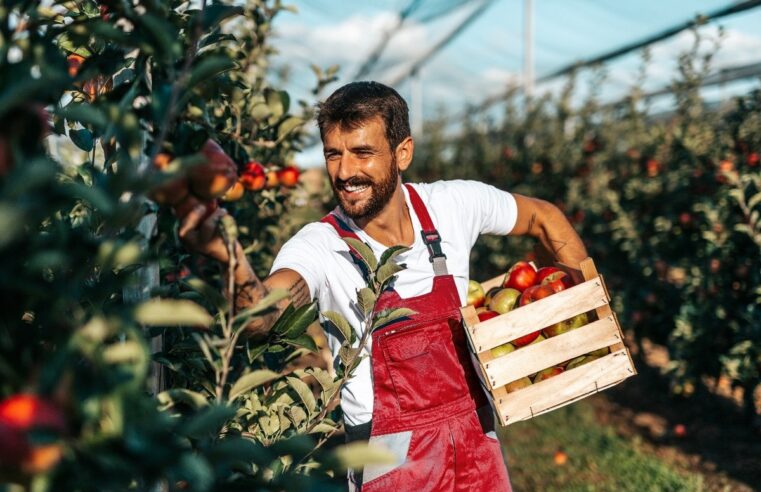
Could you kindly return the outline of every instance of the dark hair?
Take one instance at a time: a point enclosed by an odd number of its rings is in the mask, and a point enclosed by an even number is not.
[[[371,81],[362,81],[349,83],[338,89],[324,102],[319,104],[317,120],[321,136],[324,142],[325,134],[337,125],[342,129],[354,129],[375,116],[380,116],[385,124],[386,138],[392,151],[406,138],[410,136],[410,129],[408,111],[408,106],[402,97],[393,89],[380,83]]]

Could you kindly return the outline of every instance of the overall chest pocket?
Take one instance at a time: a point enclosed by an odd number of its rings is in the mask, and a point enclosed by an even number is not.
[[[420,411],[446,404],[464,396],[468,391],[462,368],[458,361],[447,322],[443,322],[417,328],[411,328],[385,336],[382,344],[390,378],[395,392],[397,401],[402,412]]]

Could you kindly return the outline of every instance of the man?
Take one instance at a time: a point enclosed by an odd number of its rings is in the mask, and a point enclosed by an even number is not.
[[[340,88],[319,107],[318,119],[329,178],[339,206],[321,222],[308,224],[283,246],[276,259],[269,277],[260,283],[238,247],[235,280],[240,290],[236,303],[240,308],[255,302],[270,288],[290,288],[292,302],[301,305],[317,298],[321,311],[334,310],[343,314],[361,334],[366,321],[355,305],[356,291],[366,285],[344,237],[357,237],[369,245],[377,256],[394,244],[412,248],[397,259],[408,267],[399,273],[393,288],[380,295],[375,308],[409,307],[417,314],[371,334],[367,357],[340,393],[348,437],[382,444],[398,456],[394,466],[369,466],[350,477],[350,488],[366,491],[383,490],[510,490],[510,483],[493,426],[491,410],[470,364],[459,311],[466,294],[470,250],[480,233],[535,236],[559,260],[574,266],[587,256],[583,244],[561,211],[547,202],[508,193],[478,182],[456,181],[403,185],[400,176],[412,163],[414,145],[409,128],[407,103],[392,89],[374,82],[356,82]],[[201,206],[186,217],[179,233],[191,248],[227,262],[227,253],[215,230],[215,222],[225,212],[219,211],[201,223],[205,210]],[[329,344],[337,361],[341,339],[328,331]],[[278,313],[260,321],[255,330],[265,333]]]

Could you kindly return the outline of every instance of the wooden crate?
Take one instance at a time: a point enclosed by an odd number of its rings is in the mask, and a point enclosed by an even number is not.
[[[577,285],[483,322],[479,321],[475,309],[471,306],[462,307],[462,313],[474,364],[491,398],[494,409],[502,425],[507,425],[551,411],[617,384],[636,373],[629,351],[623,344],[623,334],[617,319],[610,306],[610,298],[602,277],[598,273],[591,258],[587,258],[580,265],[579,271],[563,265],[556,265],[577,280]],[[524,347],[496,358],[489,352],[492,348],[580,314],[595,312],[584,326]],[[508,393],[505,384],[604,347],[609,347],[610,354],[519,390]],[[502,284],[503,275],[482,283],[485,290]]]

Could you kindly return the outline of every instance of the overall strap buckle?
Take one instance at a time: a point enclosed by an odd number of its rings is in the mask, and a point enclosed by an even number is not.
[[[447,275],[448,273],[446,265],[446,257],[441,248],[441,239],[439,233],[435,229],[431,231],[421,231],[422,238],[428,249],[429,253],[429,260],[433,265],[434,275]]]

